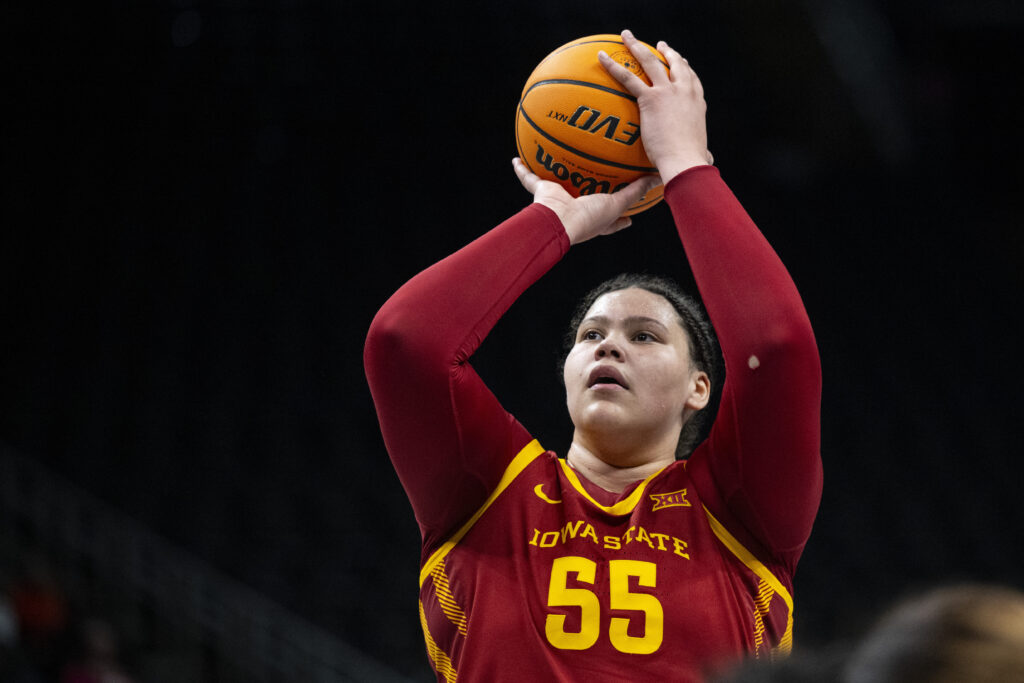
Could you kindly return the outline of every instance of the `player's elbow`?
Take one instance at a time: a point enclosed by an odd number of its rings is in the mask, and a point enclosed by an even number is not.
[[[820,358],[814,333],[806,316],[798,316],[765,325],[757,350],[750,360],[750,365],[770,363],[774,365],[780,364],[784,366],[798,365],[820,376]]]
[[[375,376],[401,374],[403,369],[416,368],[421,374],[433,367],[444,366],[445,348],[438,342],[436,333],[426,328],[416,315],[405,307],[385,304],[372,321],[367,333],[363,351],[364,364],[368,377],[372,382]]]
[[[409,326],[403,323],[403,314],[392,307],[385,305],[374,318],[367,333],[363,351],[364,364],[368,371],[378,366],[390,364],[406,355],[410,352],[411,340]]]

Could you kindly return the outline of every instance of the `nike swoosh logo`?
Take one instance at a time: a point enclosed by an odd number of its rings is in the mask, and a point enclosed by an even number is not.
[[[554,500],[550,498],[543,492],[542,488],[543,484],[539,484],[534,487],[534,493],[542,500],[550,504],[559,504],[563,501],[559,500]]]

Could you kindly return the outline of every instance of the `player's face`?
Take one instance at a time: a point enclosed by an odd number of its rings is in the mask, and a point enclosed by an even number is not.
[[[692,366],[687,334],[674,308],[664,297],[641,288],[629,288],[608,293],[598,298],[586,314],[576,333],[576,341],[566,360],[564,372],[569,412],[578,433],[582,431],[594,438],[662,439],[666,434],[678,434],[689,415],[706,405],[709,392],[708,376]]]

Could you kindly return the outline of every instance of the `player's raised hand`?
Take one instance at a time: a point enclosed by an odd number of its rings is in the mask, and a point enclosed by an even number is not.
[[[514,158],[513,163],[514,169],[523,187],[534,196],[534,201],[552,209],[562,222],[571,244],[577,244],[597,236],[611,234],[631,225],[631,218],[622,215],[630,206],[639,201],[646,192],[661,184],[657,176],[644,176],[615,193],[597,193],[573,198],[559,183],[541,179],[529,170],[520,158]]]
[[[652,82],[650,87],[639,77],[613,60],[604,52],[599,53],[599,60],[603,67],[636,98],[640,112],[641,134],[647,156],[658,169],[665,184],[680,172],[694,166],[712,163],[712,158],[707,148],[706,105],[700,80],[685,58],[661,40],[656,47],[670,66],[667,73],[657,57],[647,49],[628,30],[621,33],[623,42],[640,64]]]

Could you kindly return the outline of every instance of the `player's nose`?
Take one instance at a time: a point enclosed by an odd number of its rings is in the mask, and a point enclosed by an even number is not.
[[[610,358],[618,360],[622,358],[622,350],[620,346],[613,336],[608,336],[603,339],[595,349],[595,357],[599,359],[606,358]]]

